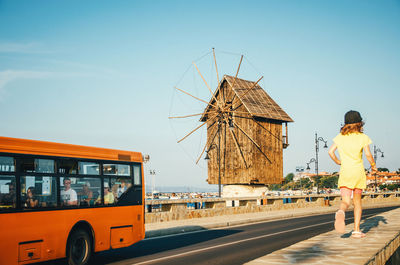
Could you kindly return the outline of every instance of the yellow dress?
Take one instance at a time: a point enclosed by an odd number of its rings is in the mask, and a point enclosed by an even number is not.
[[[371,144],[372,142],[370,138],[366,134],[360,133],[351,133],[346,135],[338,134],[333,140],[337,147],[339,154],[341,162],[341,166],[339,174],[338,187],[346,187],[352,189],[356,188],[361,189],[366,189],[366,178],[365,169],[363,164],[362,155],[363,148]]]

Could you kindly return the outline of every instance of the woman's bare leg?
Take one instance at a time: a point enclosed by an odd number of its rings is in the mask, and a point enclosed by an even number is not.
[[[345,212],[348,208],[350,206],[351,200],[351,196],[342,196],[342,198],[340,199],[342,199],[339,209]]]
[[[342,234],[345,233],[345,212],[349,206],[351,202],[351,197],[346,194],[342,194],[342,200],[338,211],[336,212],[335,217],[334,227],[337,232]]]
[[[360,231],[360,224],[362,213],[361,196],[362,198],[361,194],[355,194],[357,193],[353,194],[354,212],[354,231]]]

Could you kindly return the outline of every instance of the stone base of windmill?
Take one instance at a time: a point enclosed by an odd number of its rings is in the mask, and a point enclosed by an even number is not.
[[[223,185],[222,193],[222,197],[226,198],[241,197],[258,197],[266,194],[268,190],[267,186],[259,185]]]

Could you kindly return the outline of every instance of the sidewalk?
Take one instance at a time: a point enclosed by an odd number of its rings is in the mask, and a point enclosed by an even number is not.
[[[175,234],[208,229],[233,226],[236,225],[252,223],[264,221],[269,221],[295,217],[297,217],[330,213],[337,211],[337,207],[333,206],[320,206],[322,207],[302,208],[298,208],[294,210],[284,210],[270,211],[247,214],[228,215],[202,218],[197,218],[175,221],[146,224],[146,238]],[[392,203],[382,204],[379,205],[380,207],[398,205],[398,203]],[[367,205],[367,204],[362,207],[367,208],[377,207],[376,204]]]
[[[350,264],[348,265],[366,264],[370,265],[374,264],[383,265],[393,254],[400,245],[400,208],[368,218],[361,223],[361,230],[366,233],[366,237],[361,239],[350,238],[353,224],[346,225],[346,234],[340,235],[334,231],[331,231],[292,245],[284,249],[279,250],[245,264],[251,265],[270,264]],[[392,261],[392,264],[399,264],[398,261]]]

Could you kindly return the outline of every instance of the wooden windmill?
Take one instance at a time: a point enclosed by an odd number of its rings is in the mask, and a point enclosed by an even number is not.
[[[261,185],[281,183],[283,176],[283,149],[288,147],[288,135],[287,122],[294,122],[288,115],[258,84],[262,77],[255,81],[244,80],[237,77],[239,72],[243,57],[242,56],[235,76],[224,75],[215,91],[213,92],[195,64],[196,69],[211,93],[211,98],[208,102],[198,98],[176,87],[176,89],[207,104],[203,113],[169,118],[183,118],[201,116],[200,120],[201,124],[184,137],[178,141],[178,143],[202,127],[207,125],[207,141],[201,153],[196,162],[204,155],[208,162],[208,183],[223,185]],[[213,51],[215,66],[217,70],[214,49]],[[283,123],[285,127],[285,135],[283,135]]]

